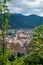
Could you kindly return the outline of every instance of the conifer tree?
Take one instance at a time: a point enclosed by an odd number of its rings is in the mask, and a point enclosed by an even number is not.
[[[7,57],[5,60],[5,55],[6,57],[5,53],[7,49],[7,45],[5,43],[5,39],[7,28],[9,25],[8,26],[9,20],[9,11],[8,7],[6,3],[8,3],[6,2],[11,0],[1,0],[3,1],[0,0],[0,28],[2,32],[1,34],[2,38],[2,49],[1,60],[1,64],[4,65],[5,65],[6,62],[4,61],[7,61]],[[5,49],[6,49],[6,50],[5,51]]]

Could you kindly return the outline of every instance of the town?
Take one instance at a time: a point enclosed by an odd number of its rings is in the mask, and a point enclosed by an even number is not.
[[[25,47],[27,43],[29,43],[32,36],[32,30],[22,30],[24,29],[18,30],[16,30],[12,29],[14,30],[10,30],[6,31],[9,33],[5,36],[5,42],[7,43],[7,47],[10,51],[11,50],[12,53],[16,55],[18,54],[16,53],[22,53],[26,55],[26,47]],[[1,35],[0,38],[1,39],[2,39]],[[1,34],[1,30],[0,32]]]

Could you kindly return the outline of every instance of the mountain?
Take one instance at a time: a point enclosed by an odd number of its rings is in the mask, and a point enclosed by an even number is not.
[[[21,14],[10,14],[10,20],[9,24],[10,24],[12,28],[21,28],[26,29],[33,28],[42,24],[43,24],[43,17],[38,16],[33,14],[29,16],[25,16]]]
[[[38,16],[33,14],[29,16],[25,16],[21,14],[16,14],[12,13],[14,14],[10,14],[9,22],[10,20],[9,25],[10,23],[11,27],[15,29],[16,28],[21,28],[26,29],[33,28],[42,24],[43,24],[43,17]]]

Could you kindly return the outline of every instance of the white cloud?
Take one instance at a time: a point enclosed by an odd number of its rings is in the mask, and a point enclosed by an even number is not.
[[[28,7],[32,8],[36,7],[40,5],[40,0],[31,1],[27,0],[23,0],[20,4],[25,5]]]
[[[11,7],[9,8],[11,13],[21,13],[22,9],[17,7]]]
[[[32,14],[28,13],[26,14],[22,14],[26,16],[31,15]]]
[[[20,8],[16,8],[15,6],[14,11],[18,13],[22,11],[21,10]]]
[[[43,12],[39,13],[40,14],[38,15],[43,17]]]
[[[41,9],[33,9],[33,11],[38,13],[41,12]]]
[[[7,4],[9,7],[11,13],[20,13],[27,16],[28,15],[32,14],[36,14],[42,16],[43,16],[43,0],[14,0],[10,3],[7,3]]]

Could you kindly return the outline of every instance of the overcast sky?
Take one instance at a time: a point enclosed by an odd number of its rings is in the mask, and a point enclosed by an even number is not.
[[[10,7],[9,8],[11,13],[17,13],[25,15],[29,15],[34,14],[41,16],[43,16],[43,0],[12,0],[12,2],[6,4]]]

